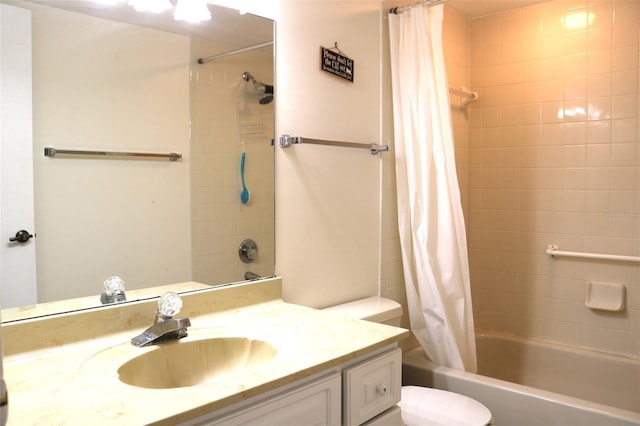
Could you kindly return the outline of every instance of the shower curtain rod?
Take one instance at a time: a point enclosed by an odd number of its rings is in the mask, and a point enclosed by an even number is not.
[[[203,64],[206,62],[237,54],[273,45],[273,41],[265,42],[241,48],[226,52],[202,58],[197,59],[197,64]]]
[[[424,0],[419,2],[403,6],[395,7],[389,9],[389,13],[394,14],[400,14],[415,7],[424,6],[429,6],[437,4],[446,2],[448,0]]]

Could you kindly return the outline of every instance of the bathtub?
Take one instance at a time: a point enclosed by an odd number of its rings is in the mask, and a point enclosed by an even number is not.
[[[490,409],[496,426],[533,426],[546,425],[569,426],[573,425],[588,426],[640,426],[640,360],[604,354],[592,351],[577,349],[494,333],[481,333],[476,336],[479,374],[468,373],[436,365],[428,361],[420,347],[403,353],[403,384],[422,385],[464,394],[482,403]]]

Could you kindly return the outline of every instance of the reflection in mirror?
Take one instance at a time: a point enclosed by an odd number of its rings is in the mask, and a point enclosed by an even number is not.
[[[32,10],[33,150],[37,299],[25,306],[3,305],[2,321],[98,305],[104,279],[116,275],[123,278],[128,301],[155,296],[173,286],[179,291],[241,281],[246,277],[270,276],[274,273],[273,102],[260,102],[266,94],[242,76],[247,73],[273,92],[273,21],[209,4],[213,19],[207,23],[191,24],[173,21],[170,12],[154,16],[133,11],[126,3],[114,9],[90,0],[32,2],[0,0],[4,3]],[[44,148],[125,152],[181,153],[179,160],[81,155],[44,156]],[[248,238],[256,241],[260,253],[252,263],[244,263],[237,254],[241,243]],[[199,65],[197,58],[210,58]]]

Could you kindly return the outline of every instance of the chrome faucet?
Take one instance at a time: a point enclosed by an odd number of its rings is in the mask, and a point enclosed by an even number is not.
[[[191,326],[190,318],[173,318],[174,315],[178,314],[182,306],[182,301],[179,295],[173,292],[166,292],[160,298],[158,302],[158,308],[156,312],[154,324],[139,335],[131,339],[132,344],[139,347],[156,344],[171,340],[176,340],[187,336],[187,327]]]

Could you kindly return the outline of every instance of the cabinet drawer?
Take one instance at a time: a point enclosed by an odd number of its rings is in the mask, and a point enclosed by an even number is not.
[[[329,376],[293,389],[237,412],[217,419],[196,423],[200,426],[242,426],[296,425],[323,426],[329,426],[338,425],[340,420],[340,403],[341,391],[340,386],[341,382],[339,373],[335,373]]]
[[[401,414],[401,410],[399,406],[395,406],[394,408],[390,409],[365,423],[363,426],[405,426]]]
[[[343,391],[344,395],[343,416],[343,423],[348,426],[361,424],[372,418],[397,404],[401,397],[401,369],[402,361],[400,348],[391,351],[347,369],[343,372]]]

